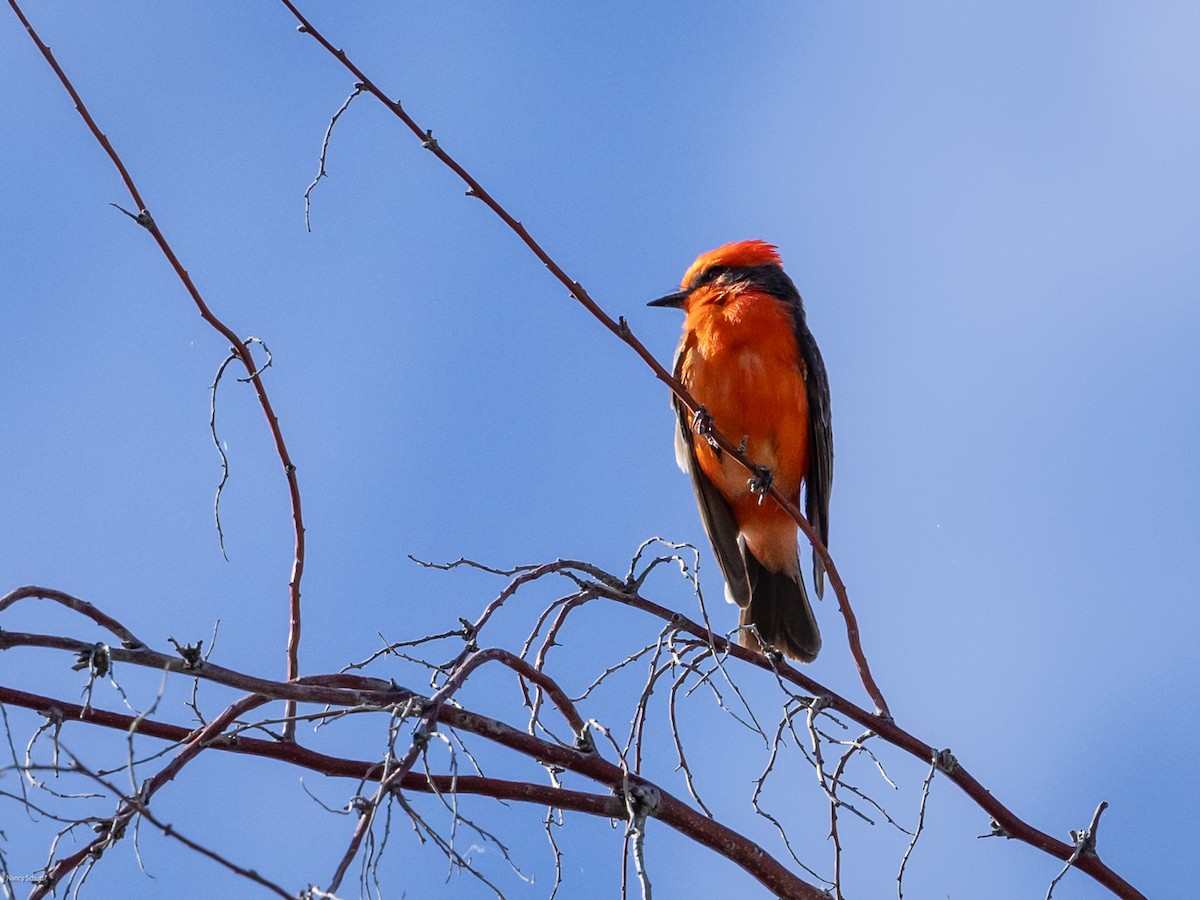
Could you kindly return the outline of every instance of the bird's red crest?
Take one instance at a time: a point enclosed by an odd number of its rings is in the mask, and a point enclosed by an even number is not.
[[[749,240],[729,243],[700,255],[687,270],[681,283],[681,287],[686,289],[696,275],[714,266],[743,267],[766,265],[783,266],[776,246],[761,240]]]

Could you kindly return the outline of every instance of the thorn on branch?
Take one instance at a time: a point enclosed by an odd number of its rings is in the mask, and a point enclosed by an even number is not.
[[[1004,826],[999,823],[995,818],[991,818],[989,824],[991,829],[989,833],[976,836],[979,839],[994,837],[1002,837],[1008,839],[1012,839],[1013,837]]]
[[[1069,832],[1072,842],[1080,847],[1080,855],[1095,855],[1095,836],[1090,833],[1088,829],[1076,830],[1071,829]]]
[[[80,652],[77,657],[77,662],[71,668],[76,671],[87,669],[96,677],[103,678],[108,675],[111,667],[111,653],[108,645],[98,641],[87,650]]]
[[[431,733],[423,723],[414,729],[412,735],[413,745],[423,751],[427,748],[431,737]]]
[[[273,365],[273,355],[269,348],[263,340],[252,335],[246,338],[243,342],[247,349],[254,344],[258,344],[262,346],[267,357],[266,362],[262,365],[252,370],[248,376],[236,379],[242,383],[249,383],[267,369]],[[231,347],[231,353],[238,353],[237,348]]]
[[[1072,840],[1079,848],[1079,855],[1096,855],[1096,843],[1098,826],[1101,815],[1109,807],[1107,801],[1102,801],[1099,805],[1088,828],[1079,831],[1073,830],[1069,832]]]
[[[821,694],[813,697],[805,704],[814,717],[831,705],[832,699],[829,695]]]
[[[1099,821],[1101,816],[1108,806],[1107,801],[1102,801],[1097,808],[1088,827],[1081,830],[1071,830],[1069,833],[1075,849],[1065,863],[1063,868],[1050,884],[1046,896],[1046,900],[1051,900],[1055,887],[1083,855],[1096,856],[1096,839]]]
[[[947,774],[953,773],[957,767],[958,763],[955,757],[949,748],[942,750],[937,750],[933,753],[931,761],[938,769]]]
[[[466,649],[471,652],[478,650],[477,637],[477,629],[474,624],[462,617],[458,618],[463,627],[462,636],[466,644]]]
[[[94,823],[92,827],[94,832],[99,835],[105,835],[104,843],[96,845],[91,854],[94,858],[99,858],[107,847],[116,843],[124,836],[127,820],[115,817],[104,819]]]
[[[156,225],[150,213],[146,209],[142,209],[139,214],[135,214],[115,203],[108,204],[117,209],[135,221],[136,223],[150,231],[156,230]]]
[[[203,665],[204,661],[202,654],[203,639],[194,644],[182,645],[172,637],[168,637],[168,641],[176,648],[176,650],[184,661],[186,670],[193,671],[200,669]]]
[[[585,723],[584,727],[576,736],[574,742],[574,748],[583,753],[592,754],[596,752],[596,745],[589,729]]]
[[[627,788],[620,784],[616,785],[613,790],[614,795],[625,803],[629,814],[630,820],[636,824],[640,824],[647,816],[654,817],[661,813],[662,797],[658,789],[652,785],[638,781],[633,781],[631,777]]]
[[[654,817],[658,815],[662,806],[662,797],[658,789],[651,785],[636,783],[630,787],[628,794],[629,802],[636,819],[643,819],[647,816]]]

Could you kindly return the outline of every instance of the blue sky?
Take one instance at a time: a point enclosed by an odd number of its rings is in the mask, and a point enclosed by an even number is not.
[[[787,4],[530,8],[523,4],[307,5],[313,20],[523,221],[564,268],[667,361],[680,319],[643,303],[672,289],[695,254],[730,240],[760,236],[780,246],[830,370],[837,454],[830,547],[855,601],[868,654],[900,724],[954,753],[1017,814],[1063,840],[1108,799],[1099,845],[1106,861],[1151,897],[1185,894],[1180,854],[1200,840],[1194,819],[1198,598],[1200,243],[1200,12],[1191,3]],[[502,584],[480,576],[421,571],[405,555],[506,565],[576,556],[619,572],[647,536],[704,543],[687,479],[674,468],[667,395],[646,368],[583,312],[517,240],[371,98],[359,98],[338,125],[306,233],[303,202],[327,123],[353,82],[277,5],[121,3],[97,9],[29,1],[26,11],[76,83],[209,303],[237,332],[265,338],[276,358],[266,382],[299,469],[309,540],[303,668],[329,672],[391,640],[442,630],[476,614]],[[285,486],[252,392],[230,380],[222,388],[218,423],[233,466],[222,509],[230,562],[220,558],[210,508],[220,464],[208,434],[208,388],[227,347],[201,320],[150,238],[107,204],[128,202],[117,175],[9,11],[0,17],[0,168],[4,382],[0,591],[32,581],[74,592],[107,608],[155,645],[206,638],[221,619],[216,661],[267,675],[281,675],[291,537]],[[352,828],[306,798],[294,775],[266,762],[202,760],[158,798],[163,815],[291,887],[327,880]],[[976,840],[988,823],[952,786],[934,782],[925,834],[908,866],[906,897],[1040,897],[1059,866],[1022,845]],[[251,888],[155,836],[141,836],[151,882],[122,846],[88,880],[95,896],[152,896],[187,877],[242,896]],[[776,854],[786,853],[748,809],[748,784],[764,763],[761,748],[736,736],[705,741],[728,721],[696,702],[690,728],[724,808]],[[647,859],[665,897],[748,890],[742,873],[657,831]],[[621,850],[607,824],[569,819],[567,896],[611,896]],[[445,884],[442,859],[399,827],[383,868],[392,896],[475,896],[468,877]],[[594,610],[570,684],[578,688],[619,651],[651,640],[658,629],[623,612]],[[891,893],[904,841],[848,822],[852,897]],[[506,882],[512,896],[544,896],[550,875],[536,808],[495,814],[537,885]],[[776,802],[792,809],[808,863],[828,873],[825,809],[808,770]],[[81,681],[60,656],[13,651],[0,659],[3,683],[76,695]],[[826,648],[810,674],[859,699],[834,603],[819,607]],[[924,766],[885,752],[898,795],[860,772],[903,822],[914,821]],[[48,831],[19,821],[11,803],[1,817],[14,873],[43,861]],[[3,627],[93,634],[60,612],[33,605],[6,614]],[[363,757],[381,750],[375,730],[323,737]],[[1067,900],[1107,896],[1084,876],[1070,875],[1053,894]],[[512,686],[498,678],[474,688],[478,705],[512,703]],[[353,787],[313,776],[304,782],[332,806],[344,804]],[[121,744],[78,727],[63,740],[96,754]],[[152,703],[159,679],[124,672],[136,704]],[[614,695],[586,712],[620,727],[629,714]],[[656,599],[693,610],[684,585],[663,577]],[[677,788],[668,747],[650,774]],[[186,684],[169,692],[162,708],[182,719]],[[701,568],[708,597],[721,597],[712,564]],[[18,735],[37,720],[14,713]]]

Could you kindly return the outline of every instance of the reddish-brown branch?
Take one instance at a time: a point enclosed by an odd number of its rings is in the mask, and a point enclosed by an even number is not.
[[[300,597],[305,555],[305,535],[299,486],[295,466],[290,457],[279,423],[248,345],[220,319],[211,310],[150,213],[128,170],[106,135],[100,130],[81,97],[47,45],[41,39],[15,0],[8,0],[10,6],[45,59],[74,102],[76,110],[117,169],[139,213],[135,220],[149,231],[196,306],[203,319],[227,340],[245,367],[267,421],[288,484],[295,537],[293,562],[289,583],[289,624],[286,649],[286,677],[291,680],[299,676],[299,650],[301,619]],[[287,733],[291,735],[290,724]]]
[[[118,637],[126,649],[134,649],[146,646],[127,627],[90,603],[59,590],[38,586],[29,585],[16,588],[0,598],[0,613],[21,600],[33,598],[51,600],[78,612]]]
[[[626,806],[619,798],[539,784],[472,775],[453,775],[409,773],[399,785],[404,790],[443,794],[454,792],[543,805],[609,818],[623,818]],[[76,721],[183,744],[194,734],[196,729],[62,701],[58,699],[0,686],[0,703],[60,717],[65,721]],[[235,738],[213,742],[211,749],[229,753],[271,759],[330,776],[377,782],[383,774],[383,768],[378,761],[357,760],[323,754],[293,742],[282,742],[239,735]]]
[[[654,816],[702,845],[716,849],[780,896],[818,899],[822,894],[792,873],[756,843],[732,829],[700,813],[651,782],[632,775],[594,753],[550,743],[497,720],[452,704],[436,704],[437,721],[501,745],[527,758],[573,772],[615,789],[628,783],[641,785],[661,796],[661,804]],[[435,705],[410,691],[392,688],[381,680],[348,674],[303,677],[295,682],[274,682],[206,663],[197,669],[189,669],[185,660],[147,649],[131,650],[112,648],[112,661],[141,665],[161,671],[165,668],[251,692],[257,698],[283,700],[354,708],[369,704],[384,708],[415,700]],[[91,647],[88,643],[64,637],[0,631],[0,651],[23,646],[58,649],[80,654]],[[9,689],[0,688],[0,703],[10,694]],[[64,705],[52,700],[50,709],[64,710]]]
[[[660,798],[653,816],[691,839],[724,855],[778,896],[803,900],[820,900],[822,893],[796,876],[758,844],[720,822],[703,815],[653,783],[633,774],[595,754],[551,743],[456,705],[438,704],[438,720],[461,731],[472,733],[508,748],[529,759],[571,771],[618,791],[636,785]],[[263,754],[332,773],[362,776],[361,766],[367,765],[309,753],[295,744],[251,743],[252,738],[219,739],[220,731],[212,730],[219,720],[227,725],[230,719],[225,714],[205,728],[201,735],[147,720],[139,722],[136,730],[167,739],[178,739],[181,732],[192,735],[189,747],[201,742],[214,748],[246,753],[262,746]],[[229,684],[232,680],[255,683],[269,689],[264,693],[251,695],[238,703],[289,698],[341,706],[353,706],[383,698],[386,692],[278,682],[273,683],[209,666],[192,674]],[[111,712],[84,711],[80,706],[0,687],[0,701],[113,727],[133,727],[133,719]],[[600,812],[593,808],[596,801],[586,801],[589,808],[562,806],[611,817],[625,818],[628,804],[621,798],[615,806],[604,804]],[[456,782],[482,788],[478,792],[500,797],[500,787],[490,779],[474,780],[462,775]],[[82,861],[85,855],[75,854],[56,865],[52,873],[55,881]],[[29,645],[23,638],[43,637],[0,632],[0,647]],[[113,650],[131,661],[153,666],[152,657],[163,655]],[[375,762],[367,772],[372,779],[389,778],[394,774]],[[531,799],[538,791],[517,784],[512,799]],[[335,677],[344,683],[379,683],[373,679],[342,675]],[[410,691],[390,691],[392,703],[414,698]],[[426,778],[410,772],[394,781],[394,787],[407,786],[408,778]],[[556,807],[555,794],[542,793],[537,799]],[[438,783],[440,793],[454,789],[454,784]],[[55,640],[37,642],[41,646],[62,646]],[[573,801],[594,796],[573,792]],[[163,773],[153,780],[156,790]],[[333,769],[347,765],[352,771]]]
[[[352,674],[310,676],[293,683],[274,682],[206,663],[198,670],[190,670],[182,659],[146,649],[132,650],[113,648],[109,651],[114,662],[127,662],[160,670],[167,668],[275,699],[345,707],[372,705],[384,708],[423,697],[410,691],[393,688],[385,681]],[[679,613],[634,594],[621,594],[607,584],[596,582],[591,585],[597,594],[649,614],[709,644],[719,653],[768,672],[814,696],[824,696],[828,707],[876,733],[879,737],[924,762],[932,758],[935,748],[885,718],[866,710],[812,679],[801,670],[782,662],[775,665],[763,655],[730,642]],[[438,721],[504,746],[524,756],[561,767],[610,786],[622,784],[623,770],[597,756],[548,742],[499,721],[454,705],[442,704],[437,711]],[[997,823],[1004,833],[1064,861],[1071,857],[1075,848],[1029,825],[999,801],[960,763],[944,774]],[[706,832],[704,843],[737,834],[664,794],[664,809],[672,813],[672,822],[698,841],[700,832]],[[0,651],[21,646],[52,648],[79,654],[92,647],[86,642],[63,637],[0,631]],[[1075,865],[1121,898],[1144,897],[1093,853],[1077,859]],[[724,833],[716,837],[709,828],[718,826]],[[753,854],[763,852],[759,849],[738,851]],[[0,703],[6,694],[0,688]]]
[[[535,683],[551,700],[561,713],[577,739],[582,739],[586,728],[584,721],[573,703],[556,681],[520,657],[506,650],[498,648],[492,648],[474,653],[465,665],[457,670],[455,679],[460,686],[471,670],[488,661],[497,661],[511,669],[524,679]]]
[[[687,389],[665,368],[633,333],[623,317],[615,320],[594,300],[580,283],[569,276],[520,222],[513,216],[456,160],[442,148],[430,130],[424,129],[406,112],[400,102],[392,99],[380,88],[340,49],[333,46],[289,0],[280,0],[301,24],[301,30],[312,37],[354,75],[363,88],[385,104],[432,153],[468,186],[468,195],[481,201],[509,227],[558,281],[567,288],[571,296],[607,329],[628,346],[648,365],[656,377],[671,390],[693,414],[701,408]],[[795,521],[824,565],[845,620],[850,649],[865,689],[880,714],[889,715],[887,703],[872,675],[862,647],[859,628],[844,584],[828,550],[796,504],[777,487],[772,486],[769,492],[774,499]],[[736,443],[714,429],[709,434],[710,439],[752,474],[759,468]]]

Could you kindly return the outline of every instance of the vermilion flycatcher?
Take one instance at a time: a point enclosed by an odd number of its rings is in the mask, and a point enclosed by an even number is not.
[[[828,514],[833,462],[829,385],[822,357],[806,323],[801,296],[783,268],[775,246],[756,240],[731,243],[700,255],[685,273],[680,291],[653,301],[648,305],[684,309],[686,317],[673,372],[712,419],[710,425],[741,446],[761,472],[755,476],[711,444],[676,397],[672,401],[679,420],[675,449],[680,467],[691,475],[700,514],[727,585],[727,596],[741,607],[739,641],[753,649],[763,642],[802,662],[814,660],[821,646],[819,630],[801,577],[795,521],[764,492],[771,482],[799,506],[801,483],[805,484],[805,514],[824,544],[828,542]],[[824,592],[824,567],[814,554],[813,578],[818,597]]]

